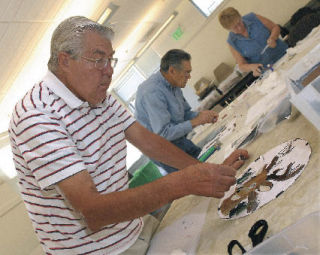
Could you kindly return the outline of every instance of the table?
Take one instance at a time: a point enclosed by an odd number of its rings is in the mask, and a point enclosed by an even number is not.
[[[215,106],[220,104],[220,105],[224,107],[226,104],[232,102],[233,99],[244,90],[254,82],[254,81],[258,78],[253,76],[252,72],[250,72],[244,76],[241,80],[237,82],[235,86],[229,91],[218,101],[212,105],[210,109],[211,109]]]
[[[240,78],[240,76],[236,75],[234,71],[234,73],[230,74],[226,79],[219,84],[219,88],[215,87],[217,85],[211,86],[211,91],[201,98],[201,102],[198,108],[199,111],[207,109],[211,109],[218,105],[223,107],[231,102],[243,91],[249,86],[251,85],[253,81],[258,78],[253,76],[252,72],[247,73],[244,77]]]
[[[178,249],[186,254],[227,254],[227,245],[231,240],[236,239],[248,250],[252,248],[251,241],[247,235],[251,227],[256,221],[263,219],[267,221],[269,225],[267,237],[272,236],[310,213],[320,210],[320,159],[320,132],[301,114],[293,107],[291,117],[279,123],[274,129],[255,138],[253,142],[245,146],[250,155],[250,159],[238,172],[239,177],[250,163],[250,162],[277,145],[297,137],[307,140],[310,144],[312,151],[310,161],[298,179],[280,196],[248,216],[234,220],[224,220],[219,217],[217,211],[220,199],[201,197],[192,195],[174,201],[162,221],[152,241],[148,254],[170,254],[173,250]],[[254,123],[260,116],[250,119],[247,114],[254,107],[264,98],[268,97],[269,93],[263,94],[259,93],[259,87],[268,79],[265,78],[254,83],[238,98],[220,112],[220,119],[227,115],[220,123],[226,124],[232,119],[236,120],[238,133],[233,131],[223,142],[224,148],[216,152],[209,158],[210,162],[221,163],[228,152],[228,147],[235,138],[250,131],[250,124]],[[282,74],[315,46],[319,42],[320,32],[319,26],[314,33],[300,44],[300,50],[289,62],[287,54],[274,68],[280,70]],[[211,125],[207,125],[193,138],[193,142],[201,142],[218,127],[218,123]],[[284,97],[285,93],[280,88],[278,92]],[[314,235],[320,239],[320,230]],[[272,109],[273,105],[265,111]]]

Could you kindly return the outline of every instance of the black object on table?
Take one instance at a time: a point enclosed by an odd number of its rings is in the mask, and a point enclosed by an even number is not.
[[[228,103],[232,102],[235,98],[237,96],[247,88],[247,86],[250,86],[255,80],[259,78],[260,77],[257,77],[253,76],[252,72],[251,72],[246,75],[239,81],[238,81],[236,85],[224,95],[221,99],[211,106],[211,109],[215,106],[219,104],[222,106],[224,106]]]
[[[264,238],[268,229],[268,225],[266,221],[262,219],[258,221],[251,227],[251,228],[248,234],[252,242],[252,246],[254,247],[263,241]],[[242,245],[240,244],[238,240],[232,240],[228,245],[228,254],[231,255],[232,255],[232,250],[235,245],[237,245],[241,250],[241,251],[243,255],[246,251]]]

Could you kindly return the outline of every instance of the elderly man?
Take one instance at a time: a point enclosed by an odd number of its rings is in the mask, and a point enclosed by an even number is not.
[[[46,254],[144,254],[148,246],[148,242],[156,224],[146,224],[141,217],[180,197],[191,194],[221,198],[224,193],[235,181],[235,170],[231,165],[239,163],[236,159],[241,155],[248,156],[246,151],[236,151],[223,165],[201,164],[162,138],[150,132],[137,123],[123,107],[107,92],[117,60],[113,57],[114,53],[111,42],[113,31],[84,17],[71,17],[60,24],[53,34],[51,44],[51,55],[48,63],[49,71],[17,104],[13,113],[9,130],[14,159],[24,202],[36,233]],[[182,170],[151,183],[128,190],[128,176],[126,168],[126,145],[125,138],[147,155]]]
[[[183,96],[181,88],[184,88],[191,77],[191,57],[189,53],[179,49],[171,49],[162,57],[159,71],[151,76],[139,86],[136,96],[135,104],[136,108],[135,117],[142,125],[151,131],[167,139],[190,155],[196,159],[202,150],[185,136],[196,126],[217,121],[218,115],[216,112],[208,110],[199,112],[194,112]],[[163,168],[169,173],[178,170],[154,160],[155,163]]]

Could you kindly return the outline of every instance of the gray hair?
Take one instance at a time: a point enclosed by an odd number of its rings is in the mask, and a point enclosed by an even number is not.
[[[57,70],[58,64],[58,56],[59,52],[65,52],[71,55],[71,58],[76,59],[80,57],[83,50],[83,41],[85,34],[85,32],[90,31],[96,32],[103,37],[109,40],[112,40],[114,33],[112,29],[108,27],[104,26],[85,17],[81,16],[75,16],[67,19],[61,22],[55,30],[53,34],[51,39],[51,43],[50,58],[48,62],[48,69],[53,72]]]
[[[164,72],[166,72],[168,71],[170,66],[172,66],[177,69],[181,69],[182,67],[182,61],[190,61],[191,59],[191,55],[188,53],[182,50],[178,49],[174,49],[170,50],[162,57],[160,66],[160,70]]]

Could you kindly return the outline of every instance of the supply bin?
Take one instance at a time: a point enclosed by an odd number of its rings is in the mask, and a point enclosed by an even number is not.
[[[149,162],[134,172],[132,177],[129,182],[129,188],[131,188],[139,186],[153,181],[161,177],[162,177],[162,175],[155,164],[151,161],[149,161]]]
[[[294,255],[303,254],[320,254],[320,211],[317,211],[306,216],[301,219],[296,223],[286,228],[277,234],[272,236],[246,253],[251,255],[272,254]]]

